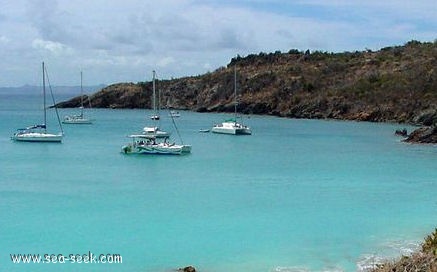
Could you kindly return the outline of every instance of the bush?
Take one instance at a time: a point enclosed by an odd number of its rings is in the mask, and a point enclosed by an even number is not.
[[[435,255],[437,255],[437,227],[434,232],[426,237],[425,240],[424,244],[422,246],[422,251],[427,253],[431,253]]]

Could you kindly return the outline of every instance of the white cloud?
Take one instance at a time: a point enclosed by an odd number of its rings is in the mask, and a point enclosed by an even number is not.
[[[57,42],[47,41],[39,39],[35,39],[32,43],[32,47],[39,50],[41,49],[49,52],[56,55],[68,54],[72,51],[69,48],[61,43]]]
[[[91,84],[108,83],[124,81],[140,81],[154,69],[159,69],[160,78],[166,78],[199,74],[226,65],[233,56],[280,50],[285,51],[294,48],[301,50],[311,49],[330,51],[363,50],[367,48],[377,49],[385,46],[402,44],[412,39],[431,41],[437,39],[437,17],[434,1],[419,0],[414,2],[405,0],[367,1],[323,0],[288,1],[246,0],[230,1],[208,0],[162,0],[158,5],[151,1],[135,0],[116,1],[96,0],[91,1],[43,0],[20,0],[12,1],[0,0],[2,7],[0,18],[0,58],[20,73],[9,74],[0,68],[0,74],[8,75],[0,78],[0,85],[18,85],[27,83],[27,76],[29,63],[38,64],[42,59],[56,68],[61,84],[77,84],[71,80],[71,71],[85,69],[93,72]]]

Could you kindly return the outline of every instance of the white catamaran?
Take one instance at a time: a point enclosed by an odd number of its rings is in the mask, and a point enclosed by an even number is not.
[[[220,124],[215,124],[211,130],[214,133],[226,134],[237,135],[251,135],[252,133],[251,129],[247,126],[237,122],[237,106],[238,102],[237,97],[237,88],[236,73],[236,69],[234,66],[234,118],[233,118],[226,120]]]
[[[45,83],[46,77],[46,72],[44,62],[42,63],[43,77],[43,107],[44,115],[42,124],[33,125],[23,129],[20,129],[10,138],[15,141],[36,142],[62,142],[63,134],[62,127],[60,122],[58,113],[56,107],[55,108],[56,113],[58,118],[58,122],[61,130],[61,132],[57,134],[47,133],[47,115],[46,110],[47,112],[46,101],[46,87]],[[53,97],[53,93],[51,93],[54,105],[55,103]]]
[[[67,124],[92,124],[92,120],[84,116],[83,98],[83,94],[82,75],[82,70],[80,74],[81,78],[81,99],[80,114],[76,115],[73,115],[65,116],[62,122],[62,123]]]

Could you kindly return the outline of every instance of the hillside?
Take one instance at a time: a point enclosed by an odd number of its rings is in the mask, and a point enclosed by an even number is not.
[[[233,67],[237,66],[239,98],[239,111],[246,114],[264,114],[295,118],[326,118],[369,121],[379,122],[383,121],[430,125],[437,123],[437,43],[423,43],[411,41],[403,46],[387,47],[375,52],[370,51],[334,53],[291,50],[286,53],[277,52],[268,54],[264,53],[233,58],[227,66],[203,75],[169,80],[157,80],[157,87],[161,92],[161,104],[163,108],[168,107],[205,112],[224,112],[233,110]],[[89,97],[94,107],[111,108],[151,108],[152,82],[140,82],[138,83],[122,83],[111,85],[94,94]],[[60,103],[59,107],[78,107],[79,97]]]

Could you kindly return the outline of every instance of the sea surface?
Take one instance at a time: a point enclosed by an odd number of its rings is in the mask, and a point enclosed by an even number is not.
[[[437,225],[437,147],[433,145],[415,145],[402,143],[393,130],[409,126],[394,124],[316,120],[301,120],[262,116],[245,116],[244,122],[253,128],[253,136],[232,136],[197,132],[231,116],[227,114],[212,114],[181,111],[181,117],[176,119],[177,132],[166,111],[162,111],[161,129],[172,131],[173,141],[179,142],[178,131],[184,143],[192,145],[192,153],[185,156],[135,156],[121,154],[121,146],[129,141],[126,135],[141,131],[144,126],[152,125],[148,110],[124,110],[96,109],[86,110],[86,114],[95,119],[94,125],[63,125],[65,136],[62,144],[27,143],[13,142],[10,137],[16,129],[42,122],[41,97],[36,94],[2,92],[0,99],[0,271],[173,271],[177,268],[192,265],[199,271],[222,272],[362,271],[383,259],[411,253]],[[67,263],[13,264],[10,254],[64,254],[90,254],[121,254],[123,263]],[[50,132],[59,132],[55,114],[52,108],[48,114]],[[60,109],[60,116],[77,113],[79,109]],[[59,101],[75,95],[63,94]]]

